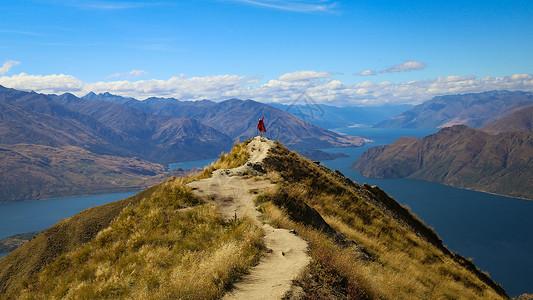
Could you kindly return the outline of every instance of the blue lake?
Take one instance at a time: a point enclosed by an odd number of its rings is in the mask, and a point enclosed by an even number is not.
[[[402,136],[423,137],[434,132],[433,130],[367,128],[343,128],[336,131],[364,137],[376,141],[362,147],[323,149],[328,152],[341,152],[350,156],[322,163],[328,167],[338,170],[356,182],[378,186],[392,196],[399,202],[408,206],[441,236],[449,249],[473,260],[478,267],[488,272],[495,281],[501,284],[510,296],[515,296],[526,292],[533,293],[533,201],[519,199],[466,190],[413,179],[379,179],[362,177],[358,172],[348,168],[367,148],[379,145],[389,144]],[[133,195],[135,192],[32,201],[0,203],[0,239],[14,234],[42,230],[51,226],[61,219],[69,217],[86,208],[107,203]],[[170,169],[178,167],[185,169],[206,166],[217,159],[217,158],[179,163],[170,165]]]
[[[105,204],[132,196],[139,191],[128,192],[105,194],[60,198],[41,200],[6,202],[0,202],[0,239],[11,236],[15,234],[24,233],[43,230],[56,224],[59,220],[70,217],[87,208]],[[0,257],[4,256],[8,253],[1,253]]]

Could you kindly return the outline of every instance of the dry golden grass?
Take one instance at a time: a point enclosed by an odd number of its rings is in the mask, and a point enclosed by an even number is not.
[[[297,284],[308,290],[307,296],[313,298],[330,297],[337,298],[430,299],[502,299],[503,297],[451,257],[406,226],[394,219],[363,197],[365,186],[348,187],[330,172],[326,172],[307,160],[281,147],[270,150],[271,155],[266,161],[266,169],[282,177],[285,181],[277,191],[260,197],[261,208],[268,220],[277,226],[294,229],[310,243],[310,251],[313,262]],[[285,208],[296,207],[308,204],[318,211],[329,225],[362,247],[367,255],[365,255],[354,246],[345,247],[335,243],[325,234],[290,220]]]
[[[371,250],[371,260],[367,259],[356,247],[345,247],[338,245],[323,233],[292,221],[288,218],[286,213],[270,202],[266,202],[260,205],[266,220],[277,226],[296,230],[296,232],[310,243],[310,254],[313,260],[297,282],[299,286],[303,287],[309,298],[392,299],[503,299],[496,292],[488,288],[473,275],[427,242],[418,239],[420,245],[409,248],[396,248],[374,238],[367,236],[334,218],[326,218],[326,221],[338,231],[357,241],[365,250]],[[410,236],[416,240],[417,236]]]
[[[219,169],[229,169],[233,168],[238,167],[246,163],[250,155],[247,149],[247,146],[251,139],[240,143],[236,143],[230,152],[231,153],[222,153],[217,161],[208,166],[204,168],[203,172],[196,177],[199,179],[211,177],[212,171]]]
[[[262,239],[263,233],[257,222],[247,217],[226,222],[220,216],[214,204],[198,198],[192,194],[186,184],[194,178],[172,178],[165,182],[151,197],[143,199],[139,205],[126,208],[109,227],[99,232],[95,239],[78,249],[61,256],[31,279],[24,282],[20,290],[13,293],[8,297],[20,299],[95,299],[106,298],[139,299],[174,299],[178,298],[213,299],[220,297],[231,283],[250,267],[257,263],[264,247]],[[231,167],[233,159],[246,160],[245,145],[239,144],[236,151],[222,156],[213,167]]]

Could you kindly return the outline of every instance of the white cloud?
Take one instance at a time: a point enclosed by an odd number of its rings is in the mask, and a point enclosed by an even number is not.
[[[57,75],[56,74],[43,76],[44,75],[31,75],[24,73],[17,74],[19,75],[5,76],[0,77],[0,84],[7,87],[22,90],[33,90],[37,92],[48,93],[60,93],[69,92],[74,93],[82,91],[85,83],[72,76],[63,74]]]
[[[398,65],[395,65],[385,70],[380,71],[380,73],[403,72],[406,71],[410,71],[422,69],[426,67],[428,65],[425,63],[412,60],[410,60]]]
[[[282,75],[277,79],[280,81],[285,81],[289,82],[296,81],[304,81],[322,78],[326,78],[334,74],[329,72],[306,71],[295,71],[297,72],[286,73]]]
[[[269,8],[289,11],[298,12],[332,12],[338,6],[336,2],[328,0],[228,0],[230,1],[243,3],[256,6]]]
[[[149,73],[143,70],[133,70],[129,72],[128,71],[128,75],[131,75],[136,77],[140,77],[148,74]]]
[[[0,67],[0,75],[6,74],[11,68],[19,64],[20,64],[20,62],[12,60],[5,61],[2,67]]]
[[[366,70],[355,74],[353,75],[364,76],[373,76],[377,74],[375,71],[370,70]]]
[[[32,90],[43,93],[59,93],[69,92],[81,97],[92,90],[97,93],[108,92],[123,96],[144,99],[152,96],[173,97],[183,100],[196,100],[207,99],[218,101],[231,98],[252,99],[264,102],[292,103],[304,92],[316,102],[341,106],[362,106],[392,104],[418,104],[439,95],[483,92],[490,90],[517,90],[533,92],[533,74],[518,74],[502,77],[483,77],[450,75],[433,79],[394,83],[387,81],[378,82],[366,81],[353,84],[348,84],[329,78],[332,73],[311,71],[298,71],[285,74],[261,84],[253,77],[233,75],[221,75],[189,78],[184,74],[164,80],[153,79],[132,81],[127,80],[84,82],[70,75],[32,75],[23,73],[9,76],[0,76],[0,85],[21,90]]]

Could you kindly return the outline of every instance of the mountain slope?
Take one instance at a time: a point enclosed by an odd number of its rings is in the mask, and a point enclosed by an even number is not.
[[[125,148],[119,146],[131,142],[115,130],[88,116],[72,111],[41,94],[24,92],[11,89],[7,89],[0,86],[0,143],[5,144],[14,144],[21,143],[36,144],[48,146],[63,146],[70,145],[82,147],[99,154],[132,154]]]
[[[265,123],[267,127],[267,131],[266,135],[273,139],[279,140],[289,147],[296,149],[307,149],[352,146],[360,146],[364,144],[365,140],[358,137],[343,136],[337,133],[326,130],[303,120],[281,110],[261,103],[250,100],[229,100],[219,103],[218,113],[212,117],[201,119],[206,124],[212,126],[217,126],[221,131],[238,140],[242,140],[256,134],[256,127],[258,119],[265,117]],[[235,124],[243,124],[246,126],[235,126]]]
[[[30,144],[16,144],[14,145],[0,145],[0,159],[2,166],[0,173],[0,201],[4,202],[9,201],[52,198],[70,195],[82,195],[123,191],[130,190],[138,190],[147,187],[164,178],[157,176],[167,173],[163,165],[153,163],[137,158],[130,158],[96,154],[75,146],[54,147]]]
[[[481,128],[482,131],[492,134],[498,134],[504,132],[511,132],[515,131],[522,132],[533,132],[533,107],[529,107],[513,113],[509,116]]]
[[[0,155],[2,159],[2,167],[0,171],[0,201],[7,201],[56,197],[139,189],[146,187],[155,180],[162,180],[161,176],[167,172],[162,164],[183,161],[210,158],[230,149],[233,143],[232,139],[220,132],[193,119],[178,119],[166,116],[154,115],[122,105],[99,100],[83,100],[71,94],[55,95],[46,95],[0,87]]]
[[[445,128],[434,134],[421,139],[413,138],[400,138],[391,145],[369,148],[351,167],[359,170],[363,176],[374,177],[408,177],[442,183],[461,188],[466,188],[512,196],[533,199],[533,142],[533,134],[522,132],[507,132],[496,135],[490,135],[482,131],[469,128],[463,125],[458,125]]]
[[[152,114],[120,104],[112,103],[100,100],[95,95],[94,100],[80,99],[68,94],[50,97],[70,109],[91,117],[129,137],[128,149],[145,159],[164,164],[182,161],[202,159],[217,156],[220,152],[229,150],[234,142],[228,136],[195,120],[188,118],[177,118]],[[106,93],[110,97],[113,95]],[[119,96],[114,96],[113,99]]]
[[[400,128],[424,128],[428,129],[439,128],[463,124],[475,128],[479,128],[503,118],[517,111],[533,105],[533,93],[527,92],[493,91],[474,94],[469,94],[438,96],[392,118],[377,124],[375,127]]]
[[[191,298],[214,299],[228,293],[233,283],[237,286],[247,278],[243,275],[261,258],[271,255],[265,245],[261,223],[248,214],[227,217],[218,213],[227,205],[234,205],[243,192],[256,195],[254,207],[258,205],[259,213],[269,226],[292,230],[309,244],[310,262],[293,283],[291,290],[285,294],[289,299],[306,298],[408,299],[467,298],[499,299],[507,298],[504,290],[467,260],[445,248],[437,235],[421,221],[378,188],[357,184],[340,174],[301,157],[278,143],[273,145],[264,159],[252,152],[264,146],[250,141],[239,145],[198,176],[185,179],[173,178],[138,195],[115,203],[89,209],[52,227],[0,260],[0,287],[6,298]],[[224,195],[197,182],[209,178],[220,179],[220,189],[226,179],[234,182]],[[252,182],[276,186],[271,190],[251,189],[238,183]],[[278,256],[291,256],[290,248],[285,255],[280,252]]]

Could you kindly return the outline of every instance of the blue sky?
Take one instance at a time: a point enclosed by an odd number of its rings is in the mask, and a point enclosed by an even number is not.
[[[318,102],[339,105],[378,105],[390,103],[419,103],[436,95],[503,89],[533,91],[533,1],[412,1],[240,0],[134,1],[20,0],[3,3],[0,25],[0,84],[8,87],[52,93],[70,92],[81,96],[89,91],[113,93],[143,99],[150,96],[176,97],[184,100],[242,98],[250,98],[266,102],[291,102],[305,92]]]

